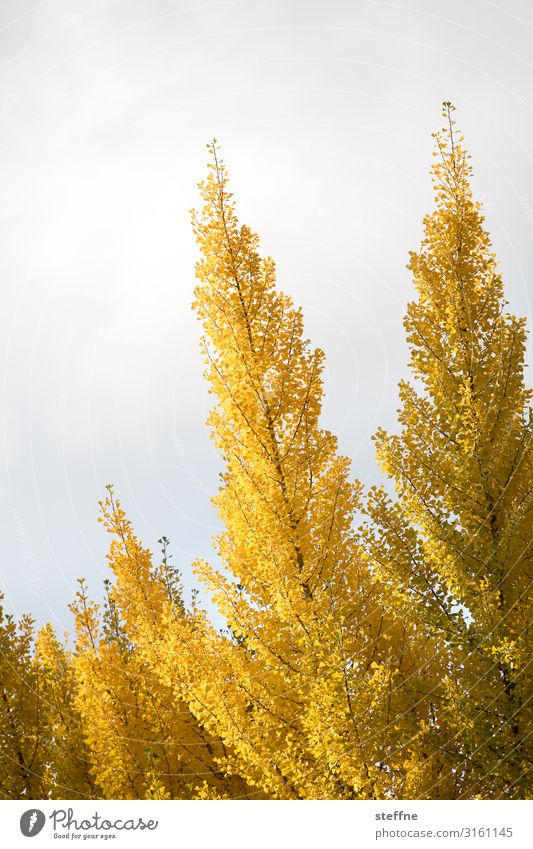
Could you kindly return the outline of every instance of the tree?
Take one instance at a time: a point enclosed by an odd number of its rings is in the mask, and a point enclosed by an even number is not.
[[[431,799],[444,791],[447,798],[522,798],[528,795],[528,772],[531,767],[531,664],[532,652],[529,609],[531,598],[533,477],[531,395],[524,382],[525,320],[506,313],[503,286],[481,212],[472,194],[470,160],[454,127],[452,104],[444,104],[445,127],[436,137],[436,161],[432,169],[436,200],[435,211],[425,218],[425,234],[420,251],[411,255],[410,265],[419,298],[408,306],[405,320],[413,381],[400,383],[399,434],[376,433],[379,462],[396,487],[396,497],[389,497],[384,489],[375,489],[368,499],[368,550],[383,580],[391,584],[397,602],[428,635],[442,637],[448,650],[427,662],[442,664],[442,684],[429,693],[433,718],[422,767],[431,764],[438,775],[424,785],[423,796]]]
[[[217,400],[209,419],[213,438],[225,462],[222,485],[214,501],[226,528],[216,542],[223,569],[198,561],[195,568],[227,622],[227,633],[219,633],[199,615],[188,632],[170,625],[164,634],[166,653],[160,653],[168,672],[178,667],[180,678],[188,679],[187,698],[200,723],[223,740],[229,750],[225,766],[269,798],[381,798],[390,794],[395,780],[404,772],[403,761],[395,758],[399,737],[412,736],[428,718],[423,698],[414,708],[411,690],[417,678],[418,638],[404,618],[387,608],[385,587],[375,580],[353,527],[354,514],[360,503],[361,486],[349,479],[349,461],[338,454],[335,436],[319,427],[324,355],[304,338],[302,314],[276,286],[273,259],[259,257],[257,235],[238,223],[225,169],[214,142],[208,179],[200,186],[205,208],[193,221],[202,256],[197,266],[196,309],[203,322],[206,377]]]
[[[66,798],[83,798],[92,796],[92,784],[85,767],[83,739],[80,733],[80,719],[73,707],[72,693],[74,682],[67,654],[56,638],[50,626],[43,628],[34,641],[33,621],[26,615],[17,623],[12,615],[5,615],[0,606],[0,794],[5,798],[19,799]]]
[[[44,794],[43,776],[46,762],[42,738],[45,734],[46,727],[43,715],[41,695],[32,656],[33,640],[33,623],[30,617],[24,616],[18,624],[11,615],[6,615],[0,605],[0,792],[4,798],[42,798]]]
[[[113,537],[108,559],[116,582],[106,581],[106,601],[102,615],[98,605],[90,600],[83,580],[72,608],[76,618],[77,646],[72,661],[78,688],[75,703],[83,722],[93,778],[103,798],[176,799],[245,794],[246,790],[241,779],[226,779],[215,761],[225,753],[221,743],[202,729],[182,698],[183,683],[173,668],[166,677],[160,673],[161,661],[157,649],[164,645],[168,628],[179,629],[181,621],[193,615],[185,610],[179,576],[167,555],[167,540],[163,539],[163,561],[154,567],[151,552],[139,543],[110,486],[108,496],[102,504],[102,521]]]
[[[72,661],[72,655],[58,639],[51,626],[47,624],[38,633],[31,663],[36,672],[40,685],[44,717],[39,732],[42,746],[46,748],[46,766],[43,776],[43,795],[47,798],[58,799],[99,798],[91,772],[90,754],[85,743],[83,720],[76,707],[77,682]]]

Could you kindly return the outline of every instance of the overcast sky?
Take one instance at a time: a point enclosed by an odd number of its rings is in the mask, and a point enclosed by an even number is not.
[[[452,100],[474,161],[476,188],[500,259],[512,311],[531,317],[533,210],[533,9],[527,0],[371,2],[340,0],[217,0],[2,0],[0,7],[0,278],[2,287],[0,344],[2,368],[1,582],[8,610],[50,620],[61,630],[72,627],[67,608],[82,575],[97,596],[106,575],[107,536],[96,520],[105,484],[112,481],[144,544],[154,549],[162,533],[171,538],[174,559],[190,587],[190,566],[196,556],[210,557],[210,538],[219,525],[210,503],[221,466],[204,424],[210,401],[202,376],[198,323],[191,309],[196,249],[188,220],[206,164],[206,143],[215,135],[222,145],[242,219],[260,233],[264,252],[276,258],[279,285],[303,306],[307,334],[328,356],[323,423],[338,433],[341,450],[352,457],[354,475],[367,482],[377,479],[370,436],[378,425],[394,426],[398,382],[408,357],[401,323],[406,303],[413,293],[405,264],[421,238],[423,215],[431,209],[431,133],[441,125],[441,101]]]

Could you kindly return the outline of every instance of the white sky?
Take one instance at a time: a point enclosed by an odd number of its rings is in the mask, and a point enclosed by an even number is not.
[[[191,0],[4,0],[0,5],[0,277],[2,288],[0,339],[2,370],[1,580],[8,610],[70,629],[67,603],[74,597],[77,576],[86,576],[94,595],[100,595],[108,539],[96,519],[105,484],[112,481],[143,542],[154,549],[161,534],[171,537],[174,559],[190,587],[190,565],[196,556],[210,556],[210,537],[219,525],[209,501],[218,484],[219,462],[204,425],[209,405],[198,342],[201,330],[191,309],[196,253],[187,211],[198,202],[196,184],[205,175],[206,144],[214,135],[221,141],[242,221],[259,231],[264,251],[277,259],[279,285],[303,306],[307,333],[328,355],[323,423],[339,434],[341,450],[353,458],[353,474],[365,481],[377,479],[370,436],[379,424],[392,426],[397,405],[396,385],[408,359],[401,319],[412,290],[405,267],[409,250],[418,248],[423,215],[431,209],[431,132],[441,126],[441,101],[452,100],[474,162],[477,189],[502,267],[512,311],[531,316],[533,209],[533,7],[525,0],[370,2],[339,0],[242,0],[200,3]]]

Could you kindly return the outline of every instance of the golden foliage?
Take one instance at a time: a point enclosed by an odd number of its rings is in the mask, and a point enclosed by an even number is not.
[[[107,581],[103,607],[90,600],[83,580],[73,604],[77,639],[72,650],[61,645],[49,625],[33,641],[33,622],[0,616],[0,792],[7,798],[276,799],[523,798],[529,795],[532,648],[529,627],[533,490],[531,393],[524,384],[525,321],[506,313],[503,287],[479,205],[472,197],[470,160],[454,127],[451,104],[445,104],[446,127],[435,135],[435,210],[426,217],[423,244],[409,261],[418,297],[408,307],[405,322],[412,380],[400,383],[399,432],[375,434],[378,461],[395,488],[375,487],[366,493],[351,477],[349,460],[338,453],[336,436],[320,427],[324,354],[304,337],[302,312],[276,286],[274,261],[260,256],[258,236],[239,221],[217,145],[212,143],[208,177],[200,186],[204,207],[192,220],[200,250],[194,306],[204,327],[205,377],[215,401],[207,423],[225,465],[214,501],[225,529],[214,541],[220,567],[198,560],[193,567],[227,626],[219,632],[196,601],[188,607],[164,537],[160,562],[138,540],[111,487],[102,505],[102,522],[113,537],[108,558],[114,581]]]
[[[380,573],[417,619],[443,638],[448,649],[442,659],[442,680],[434,695],[436,745],[431,757],[443,763],[439,779],[426,790],[429,798],[448,784],[447,798],[523,798],[528,791],[532,751],[528,730],[531,726],[531,615],[533,473],[531,395],[524,383],[525,321],[506,312],[503,287],[479,205],[472,197],[470,161],[452,119],[453,107],[445,105],[446,128],[436,135],[436,161],[433,167],[436,210],[425,219],[425,234],[420,251],[412,255],[410,264],[419,299],[409,305],[405,322],[414,383],[401,383],[400,434],[391,435],[379,430],[376,439],[379,463],[396,485],[396,499],[377,489],[370,494],[367,509],[372,521],[368,534],[370,554],[379,565]]]

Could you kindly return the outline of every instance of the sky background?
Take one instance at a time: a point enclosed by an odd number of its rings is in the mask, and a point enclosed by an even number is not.
[[[98,503],[111,481],[142,541],[153,550],[164,533],[189,589],[194,558],[212,557],[210,539],[220,526],[211,504],[221,465],[204,424],[210,406],[199,347],[200,328],[192,309],[196,252],[188,211],[198,203],[197,183],[206,174],[207,142],[216,135],[229,168],[240,218],[260,233],[263,251],[276,258],[279,284],[303,308],[307,336],[327,353],[323,423],[338,435],[341,451],[352,457],[354,475],[366,483],[378,481],[371,436],[379,425],[394,427],[398,380],[406,373],[407,352],[401,319],[413,291],[405,264],[421,240],[423,215],[431,210],[431,133],[441,126],[441,101],[452,100],[474,162],[476,196],[482,200],[512,310],[531,319],[533,215],[533,7],[527,2],[412,0],[408,3],[353,0],[237,0],[197,3],[192,0],[2,0],[0,7],[0,344],[2,373],[0,514],[1,582],[7,610],[71,629],[67,607],[84,575],[94,596],[101,596],[109,538],[97,521]]]

